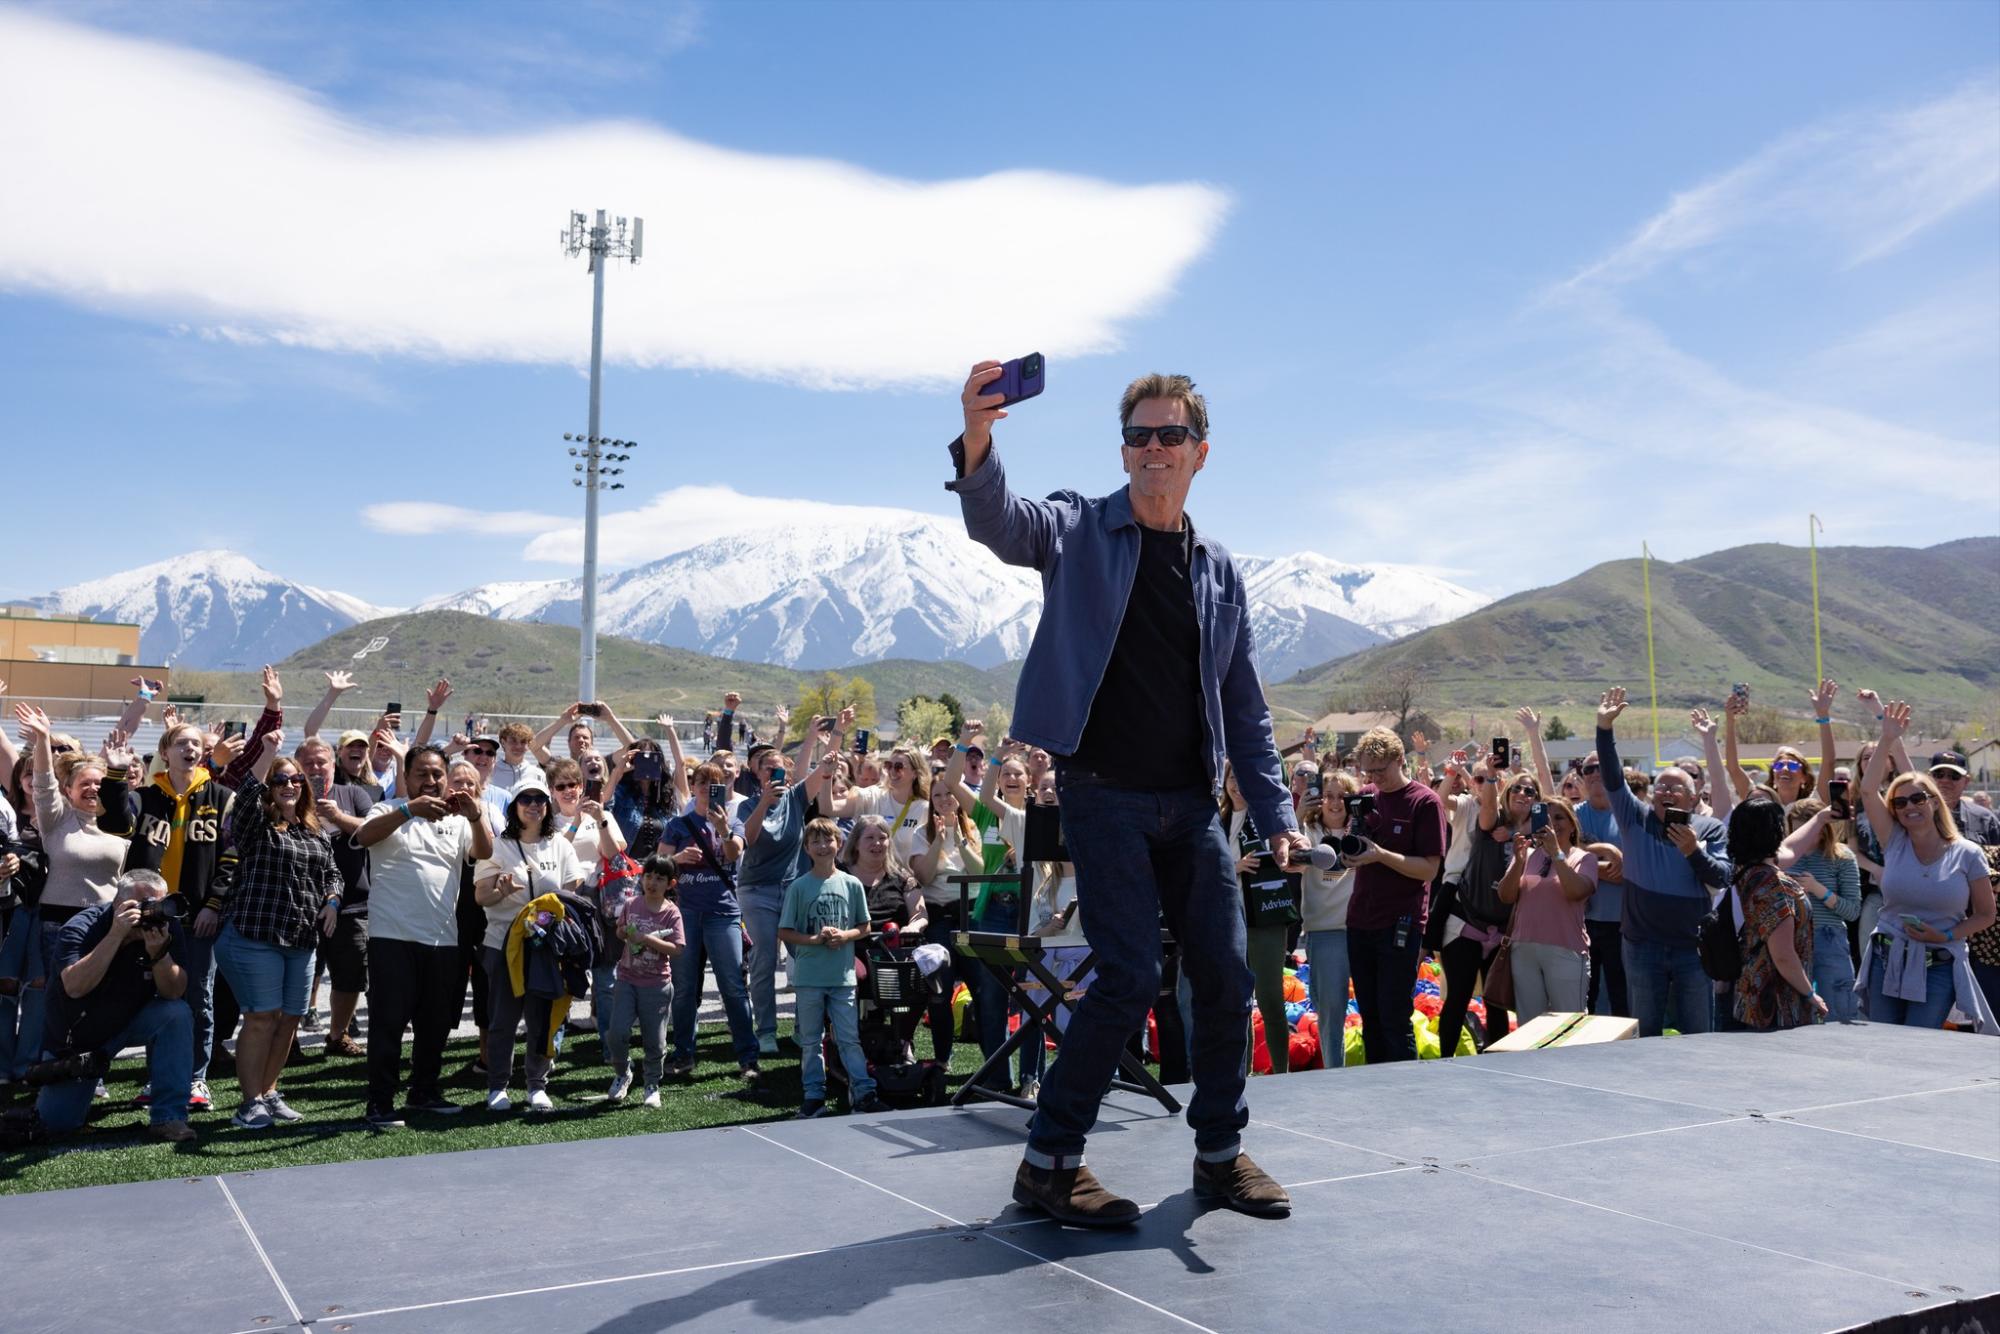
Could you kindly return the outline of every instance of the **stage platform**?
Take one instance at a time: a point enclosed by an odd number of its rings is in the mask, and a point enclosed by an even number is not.
[[[1248,1150],[1293,1192],[1292,1218],[1269,1222],[1196,1206],[1190,1188],[1191,1137],[1182,1122],[1130,1095],[1113,1094],[1089,1151],[1104,1181],[1148,1206],[1138,1228],[1108,1235],[1062,1229],[1009,1203],[1026,1116],[995,1105],[297,1168],[0,1198],[9,1277],[0,1323],[6,1330],[231,1334],[302,1327],[339,1334],[790,1329],[1065,1331],[1830,1331],[2000,1290],[2000,1041],[1958,1034],[1856,1026],[1656,1040],[1253,1080]]]

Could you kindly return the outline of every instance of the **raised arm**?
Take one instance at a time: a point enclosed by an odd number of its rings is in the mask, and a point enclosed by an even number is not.
[[[260,753],[260,744],[268,734],[282,726],[283,716],[281,708],[283,693],[279,672],[267,664],[263,669],[261,684],[265,705],[243,750],[232,759],[218,778],[225,787],[233,789],[241,784]]]
[[[1892,750],[1900,750],[1902,737],[1909,723],[1911,712],[1909,704],[1891,701],[1879,710],[1880,738],[1861,781],[1861,793],[1871,826],[1885,851],[1899,826],[1881,792]]]
[[[126,705],[116,726],[117,730],[129,737],[134,733],[160,689],[164,688],[162,682],[141,677],[132,679],[135,693],[133,699]]]
[[[964,776],[970,745],[983,744],[984,724],[982,720],[968,719],[961,730],[961,737],[955,745],[942,778],[943,783],[955,796],[964,810],[970,811],[978,797],[964,780]],[[998,765],[989,762],[988,771],[997,771]],[[931,877],[924,877],[927,884]]]
[[[958,494],[968,535],[990,549],[1006,563],[1040,569],[1048,565],[1058,532],[1075,513],[1074,501],[1037,501],[1018,496],[1009,489],[997,455],[992,451],[992,425],[1008,415],[1001,405],[1002,395],[984,392],[1001,374],[1001,363],[985,360],[973,368],[960,395],[965,427],[955,446],[964,450],[958,477],[945,486]]]
[[[671,762],[669,768],[669,781],[677,799],[676,812],[685,808],[691,799],[685,759],[673,719],[670,715],[662,713],[656,719],[665,732],[665,740]]]
[[[594,705],[598,715],[604,720],[608,728],[617,739],[622,747],[629,747],[634,744],[635,738],[628,728],[617,716],[610,706],[597,700]]]
[[[45,838],[52,836],[56,825],[68,812],[68,805],[55,774],[50,722],[45,712],[37,707],[17,702],[14,710],[25,741],[31,746],[33,757],[32,794],[35,806],[36,823]]]
[[[1621,687],[1613,687],[1602,695],[1596,716],[1596,743],[1604,789],[1622,834],[1637,835],[1645,829],[1646,810],[1638,802],[1625,782],[1622,763],[1616,748],[1615,722],[1627,706],[1626,691]]]
[[[1547,756],[1542,733],[1541,720],[1537,712],[1529,706],[1522,706],[1515,715],[1526,733],[1536,776],[1542,792],[1548,795],[1555,795],[1557,787]]]
[[[1724,773],[1734,792],[1736,801],[1747,799],[1753,788],[1753,783],[1740,762],[1737,728],[1737,718],[1748,706],[1744,697],[1732,693],[1724,705]]]
[[[1708,773],[1713,776],[1710,785],[1710,806],[1716,818],[1727,822],[1736,802],[1731,786],[1722,780],[1724,765],[1716,737],[1717,726],[1715,721],[1704,709],[1696,708],[1690,714],[1691,724],[1703,740],[1705,762]]]
[[[351,673],[343,671],[324,672],[327,683],[326,691],[307,716],[304,723],[303,738],[309,740],[317,737],[322,726],[341,695],[354,687],[354,679]]]
[[[11,782],[14,769],[19,760],[19,751],[12,737],[8,735],[4,727],[0,727],[0,787],[4,787]],[[6,680],[0,680],[0,699],[4,699],[6,692]]]
[[[452,693],[453,689],[448,679],[440,677],[426,693],[426,711],[413,737],[412,745],[420,746],[428,744],[434,732],[441,709]]]
[[[581,705],[574,703],[567,707],[546,726],[535,734],[531,741],[531,753],[544,764],[552,762],[547,743],[577,718]]]
[[[1817,847],[1824,832],[1831,819],[1831,807],[1823,806],[1808,821],[1790,834],[1782,843],[1776,857],[1779,868],[1788,870]]]
[[[1820,762],[1816,775],[1814,794],[1823,802],[1830,801],[1827,787],[1837,763],[1836,746],[1832,725],[1832,707],[1838,692],[1837,683],[1831,679],[1823,679],[1810,697],[1814,720],[1818,728],[1820,747]]]

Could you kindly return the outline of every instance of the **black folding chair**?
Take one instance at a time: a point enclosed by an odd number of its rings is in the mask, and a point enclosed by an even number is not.
[[[1035,803],[1026,807],[1019,871],[1013,873],[954,875],[947,879],[959,889],[960,920],[966,925],[952,937],[958,954],[976,959],[996,978],[1025,1013],[1022,1024],[956,1093],[951,1104],[959,1107],[982,1097],[1032,1111],[1034,1101],[986,1084],[990,1076],[1004,1086],[1009,1059],[1026,1041],[1053,1038],[1060,1049],[1061,1033],[1056,1023],[1057,1015],[1073,1010],[1081,996],[1080,988],[1094,966],[1094,951],[1088,951],[1065,976],[1056,972],[1043,939],[1028,933],[1035,864],[1069,860],[1061,828],[1059,807]],[[971,930],[973,889],[990,885],[1012,885],[1018,897],[1013,932]],[[1181,1106],[1129,1048],[1121,1053],[1120,1068],[1125,1078],[1111,1080],[1111,1087],[1149,1095],[1174,1114]],[[1174,941],[1162,928],[1162,949],[1171,953]]]

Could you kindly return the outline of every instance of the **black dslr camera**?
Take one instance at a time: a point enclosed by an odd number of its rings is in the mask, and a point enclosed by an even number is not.
[[[101,1080],[108,1072],[111,1065],[111,1056],[100,1051],[66,1053],[52,1060],[30,1066],[25,1073],[24,1082],[32,1088],[81,1080]]]
[[[171,898],[147,901],[143,904],[138,925],[140,930],[153,931],[168,930],[180,914],[178,902]]]
[[[1365,836],[1355,832],[1375,810],[1376,796],[1372,793],[1348,794],[1344,799],[1347,818],[1347,826],[1341,837],[1339,847],[1343,856],[1350,857],[1361,855],[1369,845]]]

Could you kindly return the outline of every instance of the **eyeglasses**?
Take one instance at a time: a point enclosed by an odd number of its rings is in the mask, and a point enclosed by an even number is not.
[[[469,756],[490,758],[496,758],[499,752],[495,749],[486,747],[477,746],[468,748],[465,753]]]
[[[1541,794],[1535,785],[1520,785],[1513,789],[1509,795],[1516,796],[1525,796],[1532,800],[1538,800]]]
[[[524,793],[515,798],[515,804],[523,805],[547,806],[549,797],[540,793]]]
[[[74,752],[76,748],[72,745],[61,743],[51,745],[52,754],[64,754]]]
[[[1921,807],[1928,804],[1930,799],[1928,793],[1920,790],[1905,796],[1898,796],[1890,798],[1889,804],[1894,809],[1899,810],[1909,807]]]
[[[300,785],[304,781],[301,776],[293,774],[271,777],[266,785],[274,789]]]
[[[1192,428],[1180,425],[1155,427],[1125,426],[1121,432],[1125,447],[1136,449],[1144,448],[1150,439],[1156,436],[1162,445],[1169,448],[1176,448],[1186,443],[1194,434]]]
[[[882,767],[887,771],[900,771],[912,768],[907,762],[899,760],[893,760],[885,763]]]
[[[1594,775],[1599,773],[1601,766],[1597,763],[1585,763],[1580,766],[1578,772],[1584,775]]]
[[[1802,762],[1795,760],[1774,760],[1770,766],[1770,770],[1773,774],[1786,773],[1800,773],[1803,769]]]
[[[1476,785],[1484,785],[1494,780],[1486,776],[1473,775],[1471,781]]]
[[[569,782],[565,783],[557,783],[553,785],[553,790],[557,792],[580,790],[583,785],[578,782]]]

